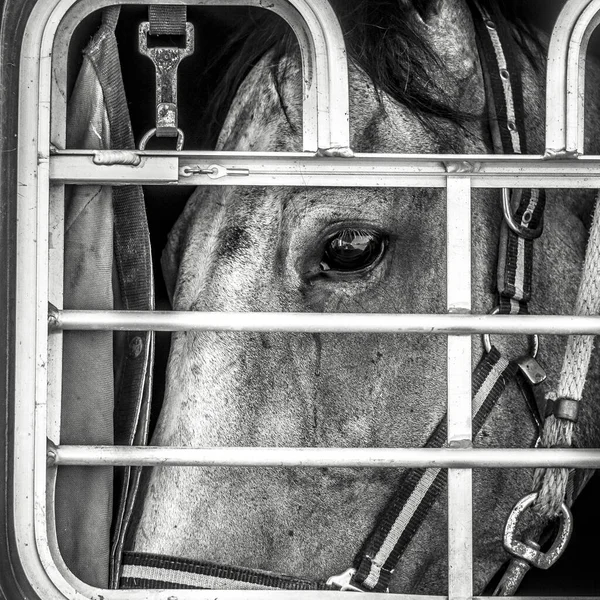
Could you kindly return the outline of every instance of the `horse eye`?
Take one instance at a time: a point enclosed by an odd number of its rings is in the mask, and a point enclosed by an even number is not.
[[[322,271],[353,272],[358,272],[374,265],[383,255],[385,248],[385,240],[381,234],[373,231],[353,229],[345,229],[338,232],[327,241],[321,263]]]

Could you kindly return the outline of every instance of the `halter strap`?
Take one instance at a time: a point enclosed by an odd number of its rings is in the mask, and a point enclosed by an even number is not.
[[[387,590],[394,570],[405,549],[425,519],[430,509],[447,484],[447,469],[436,468],[408,470],[398,486],[398,491],[380,516],[373,532],[355,559],[356,573],[352,583],[368,591],[382,592]],[[504,390],[508,381],[515,376],[517,368],[515,364],[506,360],[494,346],[475,369],[473,376],[473,436],[478,434]],[[447,446],[447,415],[444,416],[425,445],[425,447],[439,448]]]
[[[513,45],[506,23],[496,5],[492,5],[490,12],[475,0],[470,1],[484,78],[488,92],[488,106],[490,126],[494,148],[497,153],[512,154],[527,153],[527,141],[524,123],[524,106],[521,82],[517,76],[517,66],[512,49]],[[504,314],[528,314],[528,305],[532,292],[533,240],[541,234],[546,197],[545,189],[526,189],[522,190],[503,190],[505,220],[502,225],[497,276],[497,285],[499,297],[499,313]],[[516,206],[513,216],[511,208]]]
[[[162,555],[131,552],[125,552],[123,556],[123,568],[120,583],[120,589],[152,589],[159,588],[228,590],[232,589],[247,590],[333,590],[333,587],[325,583],[291,577],[262,570],[218,565],[210,562],[176,558]]]

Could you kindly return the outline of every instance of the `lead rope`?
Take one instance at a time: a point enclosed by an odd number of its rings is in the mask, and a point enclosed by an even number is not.
[[[504,536],[504,546],[513,557],[493,595],[500,596],[513,596],[531,566],[547,570],[561,556],[569,541],[572,529],[572,517],[568,506],[571,502],[574,488],[573,471],[563,468],[537,468],[534,474],[533,487],[534,492],[517,503],[508,519]],[[574,429],[578,416],[594,343],[594,335],[570,335],[568,340],[557,390],[547,394],[546,418],[541,438],[541,446],[550,448],[554,447],[567,448],[572,446]],[[576,315],[596,315],[600,313],[600,201],[599,197],[596,203],[575,310]],[[558,533],[550,549],[543,554],[540,550],[540,544],[534,540],[541,538],[545,524],[559,517]],[[534,531],[523,541],[518,541],[517,528],[521,516],[531,506],[537,522],[533,527]]]
[[[594,343],[594,335],[570,335],[568,340],[559,382],[556,391],[547,395],[547,408],[541,444],[545,447],[572,447],[574,426],[577,421]],[[576,315],[598,315],[600,311],[600,198],[596,203],[575,310]],[[533,488],[538,491],[538,497],[533,507],[538,514],[550,520],[560,513],[561,505],[566,501],[569,476],[569,470],[562,468],[539,468],[535,471]]]

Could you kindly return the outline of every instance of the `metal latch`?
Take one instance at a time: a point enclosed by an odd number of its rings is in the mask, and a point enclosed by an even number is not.
[[[145,142],[154,135],[158,137],[175,137],[183,139],[183,133],[178,127],[177,84],[177,71],[181,60],[190,55],[194,52],[194,28],[191,22],[185,22],[185,47],[148,47],[148,37],[151,24],[147,21],[141,23],[139,27],[139,52],[151,59],[155,67],[156,79],[156,128],[147,133],[144,137]]]
[[[211,179],[219,179],[226,176],[250,176],[250,170],[246,168],[232,167],[226,167],[220,164],[211,164],[206,167],[198,165],[187,165],[180,168],[179,172],[182,177],[190,177],[194,175],[206,175]]]

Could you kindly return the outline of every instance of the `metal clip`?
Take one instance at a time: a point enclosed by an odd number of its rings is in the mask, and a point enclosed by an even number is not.
[[[48,327],[49,331],[54,331],[59,329],[59,309],[55,306],[52,303],[48,302]]]
[[[530,354],[517,360],[523,360],[526,358],[533,359],[535,360],[538,354],[539,350],[539,337],[536,333],[531,336],[532,341],[531,350]],[[482,334],[482,338],[485,350],[488,354],[492,348],[491,338],[490,334]],[[488,314],[493,315],[498,315],[501,307],[497,306]],[[542,367],[538,364],[539,370],[543,371]],[[542,379],[540,382],[544,380]]]
[[[147,21],[141,23],[139,27],[139,52],[150,58],[154,64],[156,75],[156,137],[178,137],[177,76],[177,71],[181,60],[194,52],[194,29],[192,23],[186,22],[185,47],[148,47],[148,38],[150,25]]]
[[[547,377],[546,372],[534,356],[525,355],[516,360],[515,363],[518,367],[520,371],[529,383],[534,386],[538,385],[545,381]]]
[[[363,592],[363,590],[356,586],[351,583],[353,578],[356,573],[356,569],[351,568],[338,575],[333,576],[328,579],[326,583],[331,586],[338,588],[339,591],[346,591]]]
[[[510,198],[510,190],[507,188],[502,188],[502,203],[504,218],[509,228],[520,237],[527,240],[534,240],[541,236],[544,226],[543,214],[539,223],[535,229],[531,229],[522,226],[515,222],[512,212]]]
[[[537,491],[526,496],[517,502],[507,520],[503,541],[504,547],[510,554],[527,562],[532,566],[545,570],[551,566],[560,558],[567,546],[571,536],[573,525],[572,515],[566,504],[562,502],[558,532],[552,545],[547,552],[541,552],[538,547],[524,543],[516,538],[516,531],[518,522],[522,514],[534,503],[538,496]]]
[[[572,531],[573,524],[571,512],[563,501],[562,505],[558,533],[550,549],[546,552],[541,552],[539,544],[532,540],[520,541],[516,539],[516,529],[520,516],[536,501],[538,493],[531,493],[517,502],[507,520],[503,540],[504,548],[513,556],[506,571],[494,592],[492,596],[514,596],[523,579],[532,566],[545,570],[551,566],[560,558],[569,542]]]
[[[57,447],[48,437],[47,442],[46,462],[48,468],[56,466],[57,454]]]
[[[506,570],[492,595],[495,596],[514,596],[519,588],[525,576],[531,569],[531,564],[521,558],[513,557],[510,561]],[[533,548],[539,550],[540,546],[532,540],[528,539],[525,543]]]

